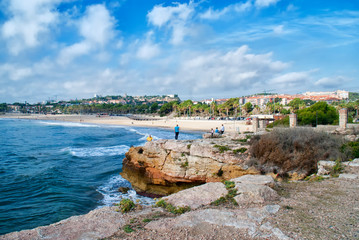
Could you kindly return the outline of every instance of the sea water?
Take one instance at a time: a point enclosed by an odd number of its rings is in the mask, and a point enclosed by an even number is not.
[[[130,183],[119,175],[122,168],[122,162],[125,153],[132,146],[144,145],[147,137],[150,133],[154,139],[174,139],[173,130],[154,128],[148,128],[90,124],[49,121],[10,119],[0,119],[0,235],[10,232],[22,230],[50,224],[75,215],[83,214],[102,206],[109,206],[120,201],[124,197],[139,200],[144,204],[153,204],[153,199],[139,196],[133,189],[126,194],[118,192],[119,187],[131,187]],[[181,132],[179,139],[193,139],[200,138],[200,133],[187,133]]]

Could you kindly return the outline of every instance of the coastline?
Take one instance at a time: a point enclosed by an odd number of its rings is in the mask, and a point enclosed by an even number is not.
[[[159,119],[147,120],[134,120],[127,117],[121,116],[102,116],[98,117],[97,115],[67,115],[63,114],[59,115],[51,115],[29,114],[6,114],[4,115],[0,115],[0,118],[26,119],[33,120],[40,120],[59,121],[79,123],[105,124],[112,125],[132,126],[141,127],[151,127],[172,129],[178,124],[181,130],[187,131],[191,131],[210,132],[211,128],[215,129],[217,126],[219,130],[223,123],[226,132],[238,132],[250,131],[253,127],[250,125],[246,125],[244,121],[220,120],[198,120],[178,118],[168,118],[164,117]]]

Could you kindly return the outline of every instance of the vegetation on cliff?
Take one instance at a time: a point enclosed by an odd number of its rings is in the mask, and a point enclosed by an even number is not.
[[[272,172],[276,174],[285,175],[294,171],[302,174],[307,175],[316,171],[318,161],[323,159],[334,160],[342,160],[346,156],[339,150],[343,143],[342,140],[335,136],[322,132],[318,132],[311,129],[303,129],[298,128],[294,129],[276,129],[267,134],[259,136],[254,136],[251,140],[251,146],[250,151],[253,163],[259,167],[261,171],[267,173]]]

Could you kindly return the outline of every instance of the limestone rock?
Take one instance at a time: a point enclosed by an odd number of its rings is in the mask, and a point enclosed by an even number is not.
[[[264,185],[272,187],[275,186],[275,182],[273,178],[273,177],[266,175],[246,175],[230,180],[236,183],[251,184]]]
[[[123,161],[123,172],[120,174],[131,183],[134,189],[138,192],[145,192],[154,194],[165,195],[171,194],[187,188],[202,184],[209,182],[218,182],[248,174],[260,174],[255,168],[249,168],[246,164],[248,157],[248,153],[239,154],[234,153],[233,149],[238,148],[239,144],[228,138],[214,140],[213,139],[183,140],[179,141],[171,140],[161,140],[149,142],[140,147],[131,147],[125,155],[126,157]],[[218,147],[215,147],[216,143],[219,146],[225,146],[229,149],[221,153]]]
[[[182,206],[188,206],[192,209],[196,209],[201,206],[208,205],[212,202],[220,198],[225,196],[228,192],[224,184],[219,182],[209,183],[199,186],[188,189],[182,191],[163,198],[167,202],[177,207]]]
[[[348,179],[355,179],[359,177],[358,175],[354,174],[339,174],[339,178]]]
[[[322,160],[318,162],[317,167],[318,165],[318,170],[317,174],[320,175],[326,175],[330,173],[331,169],[335,166],[335,162],[333,161],[326,161]]]
[[[275,191],[269,187],[264,185],[253,184],[243,183],[238,183],[238,181],[235,185],[235,189],[237,189],[237,193],[239,193],[240,194],[234,197],[234,198],[238,204],[262,203],[269,201],[275,201],[279,199],[279,196],[276,191]]]
[[[156,221],[152,221],[144,227],[149,230],[162,231],[170,231],[171,229],[182,228],[190,229],[191,228],[204,229],[209,227],[212,229],[218,227],[228,227],[236,229],[236,231],[243,231],[248,234],[251,238],[258,239],[290,239],[277,228],[272,227],[270,223],[264,220],[278,211],[280,207],[277,205],[271,205],[260,208],[242,209],[229,210],[231,209],[205,209],[192,211],[171,219],[163,219]]]
[[[115,211],[115,207],[103,207],[103,208],[94,210],[85,215],[78,216],[74,216],[48,226],[39,227],[31,230],[22,230],[24,231],[10,233],[6,235],[0,236],[1,240],[15,240],[22,239],[20,240],[41,239],[51,239],[55,240],[62,239],[83,239],[92,240],[108,237],[114,234],[125,222],[121,214]]]
[[[346,166],[353,167],[359,167],[359,158],[357,158],[351,161],[341,163]]]

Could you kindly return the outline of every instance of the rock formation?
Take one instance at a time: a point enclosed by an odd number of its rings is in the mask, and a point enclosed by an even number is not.
[[[162,195],[167,195],[183,189],[208,182],[217,182],[230,179],[249,174],[260,174],[256,169],[248,167],[247,162],[249,157],[246,152],[247,146],[240,142],[227,138],[222,139],[207,139],[176,141],[174,140],[160,140],[146,143],[144,146],[136,147],[131,147],[123,161],[123,171],[121,174],[124,178],[130,181],[134,189],[138,192],[147,192]]]

